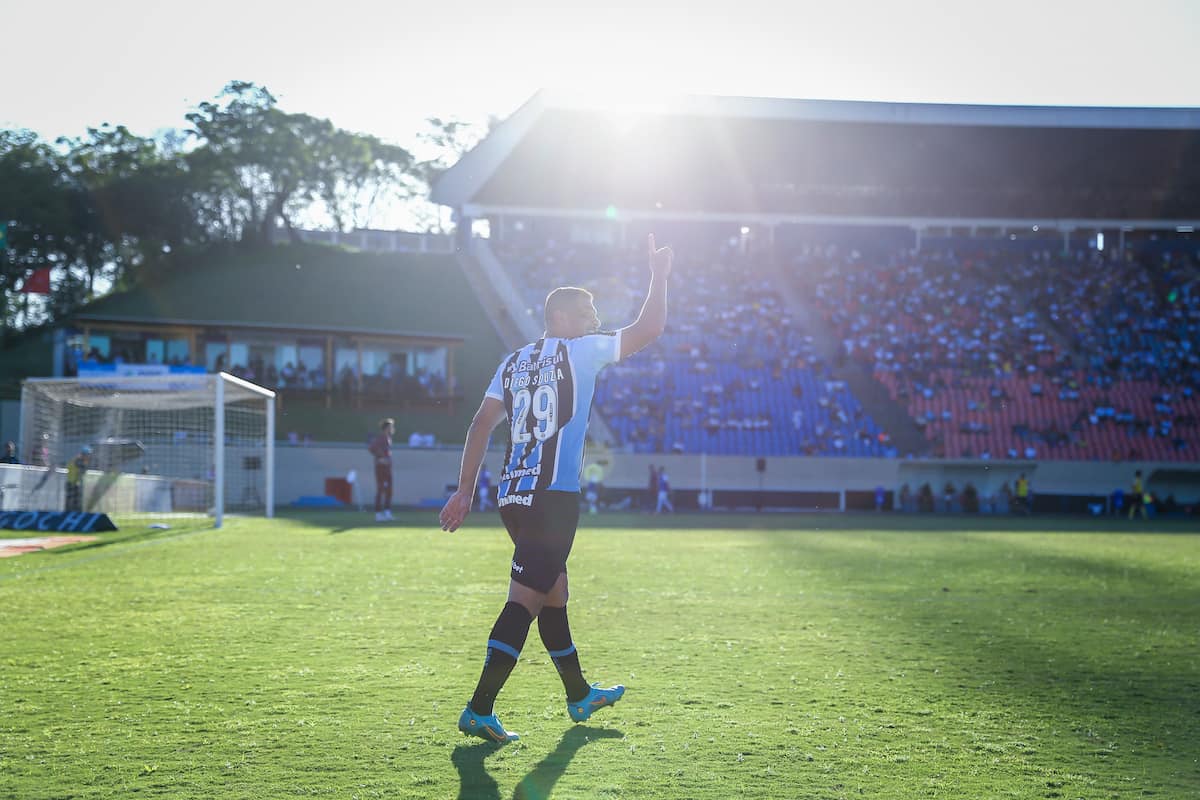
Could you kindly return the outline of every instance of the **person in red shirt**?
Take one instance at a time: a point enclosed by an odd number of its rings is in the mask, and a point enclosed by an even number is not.
[[[391,447],[395,426],[392,417],[381,420],[380,426],[381,432],[372,439],[368,448],[374,458],[374,468],[376,487],[375,504],[375,521],[389,521],[393,519],[391,511],[393,478],[392,473]]]

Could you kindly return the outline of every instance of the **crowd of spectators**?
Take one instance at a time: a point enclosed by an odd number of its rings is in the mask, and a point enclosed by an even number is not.
[[[1200,407],[1194,391],[1200,383],[1200,284],[1195,262],[1177,254],[1154,258],[1082,250],[1064,256],[1047,251],[960,253],[935,248],[867,259],[853,252],[814,250],[792,256],[793,273],[816,302],[830,328],[841,341],[841,358],[867,367],[924,430],[936,455],[947,457],[1194,460],[1197,456],[1197,417]]]
[[[889,436],[874,424],[842,381],[835,380],[828,363],[819,356],[812,336],[803,332],[762,266],[740,252],[735,241],[700,252],[680,251],[672,287],[667,332],[642,355],[604,370],[596,392],[596,404],[619,441],[638,452],[662,452],[777,455],[804,453],[812,455],[894,456]],[[549,239],[522,243],[507,242],[496,251],[518,286],[524,287],[531,314],[540,319],[546,290],[561,285],[577,285],[592,291],[606,329],[626,325],[636,317],[648,280],[643,249],[593,244],[563,244]]]

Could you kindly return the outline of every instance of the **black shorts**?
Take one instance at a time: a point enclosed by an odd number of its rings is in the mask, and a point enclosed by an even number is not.
[[[534,494],[531,506],[515,502],[501,506],[500,515],[515,546],[510,576],[514,581],[542,593],[548,592],[554,585],[560,573],[566,573],[566,562],[572,547],[580,515],[579,493],[558,491],[545,491]]]

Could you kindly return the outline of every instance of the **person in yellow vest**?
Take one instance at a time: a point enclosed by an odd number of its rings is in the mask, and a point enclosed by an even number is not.
[[[1021,513],[1027,515],[1030,513],[1030,487],[1029,482],[1024,473],[1021,473],[1016,483],[1015,500],[1016,500],[1015,507]]]
[[[89,446],[84,446],[78,455],[67,464],[65,511],[83,511],[83,482],[88,468],[88,464],[92,450]]]
[[[1146,507],[1148,500],[1148,496],[1145,489],[1141,470],[1136,470],[1131,488],[1130,504],[1128,518],[1133,519],[1135,512],[1140,511],[1143,520],[1148,518]]]

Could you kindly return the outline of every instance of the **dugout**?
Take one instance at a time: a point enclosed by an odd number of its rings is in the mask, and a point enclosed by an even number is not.
[[[1179,504],[1200,504],[1200,468],[1192,468],[1173,466],[1156,469],[1150,472],[1146,484],[1147,489],[1160,499],[1171,497]]]

